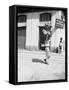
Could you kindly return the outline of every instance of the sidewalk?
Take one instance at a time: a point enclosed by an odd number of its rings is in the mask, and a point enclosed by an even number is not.
[[[46,80],[51,80],[64,79],[65,77],[65,54],[63,53],[61,54],[51,53],[50,57],[51,56],[48,60],[49,65],[48,65],[40,62],[43,62],[45,57],[45,52],[43,51],[31,51],[23,50],[19,50],[18,53],[18,80],[21,81],[31,81]],[[31,60],[35,59],[36,61],[34,62]],[[40,61],[37,62],[38,59]]]

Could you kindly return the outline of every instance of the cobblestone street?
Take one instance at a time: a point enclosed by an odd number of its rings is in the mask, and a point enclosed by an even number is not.
[[[48,80],[54,80],[65,79],[65,53],[63,52],[62,54],[50,53],[50,58],[48,60],[48,65],[44,63],[45,53],[44,51],[32,51],[22,50],[18,50],[18,80],[19,82],[26,81],[33,81]]]

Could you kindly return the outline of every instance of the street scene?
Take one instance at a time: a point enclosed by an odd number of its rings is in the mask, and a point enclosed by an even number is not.
[[[60,10],[42,10],[33,8],[31,9],[30,10],[25,8],[25,10],[21,8],[21,11],[18,12],[18,21],[17,25],[18,29],[17,32],[18,30],[18,82],[24,82],[35,81],[58,80],[64,80],[65,78],[65,15],[64,11]]]

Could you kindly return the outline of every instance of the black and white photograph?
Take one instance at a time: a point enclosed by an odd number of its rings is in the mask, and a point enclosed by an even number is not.
[[[9,78],[10,82],[15,84],[26,83],[30,83],[55,82],[67,81],[67,8],[48,7],[30,6],[19,6],[16,5],[11,8],[10,9],[10,25],[11,23],[10,32],[10,60],[9,67],[10,65],[9,74],[10,74]]]
[[[52,10],[44,9],[44,10],[32,8],[31,9],[25,8],[21,8],[21,11],[19,8],[19,12],[17,14],[17,25],[18,29],[17,30],[18,34],[17,39],[18,37],[18,82],[23,82],[34,81],[51,80],[60,80],[60,79],[64,80],[65,78],[65,12],[62,10]]]

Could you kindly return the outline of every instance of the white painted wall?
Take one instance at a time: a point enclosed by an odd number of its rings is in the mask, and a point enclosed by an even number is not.
[[[28,14],[27,15],[27,22],[26,35],[26,47],[32,47],[30,48],[34,47],[38,48],[39,38],[39,26],[38,28],[39,24],[39,15],[36,13],[30,13]]]
[[[52,30],[56,29],[55,30],[55,31],[52,36],[51,41],[51,46],[54,47],[58,47],[59,45],[60,37],[63,37],[63,40],[65,40],[65,30],[64,32],[65,28],[65,27],[62,29],[58,28],[58,29],[55,28],[55,24],[56,18],[61,19],[61,13],[63,12],[59,11],[52,14],[52,16],[51,25],[52,23]]]
[[[26,26],[27,24],[26,29],[26,46],[32,45],[31,44],[32,40],[32,36],[31,38],[32,34],[32,28],[31,30],[32,26],[31,25],[32,23],[30,15],[31,17],[30,13],[28,16],[27,14],[27,22]]]

